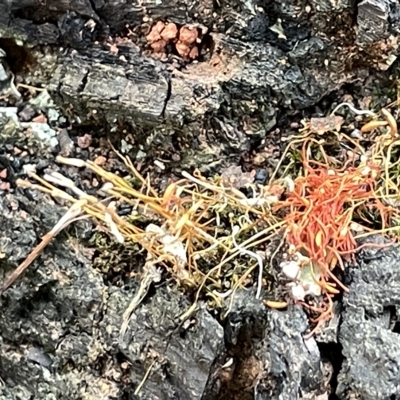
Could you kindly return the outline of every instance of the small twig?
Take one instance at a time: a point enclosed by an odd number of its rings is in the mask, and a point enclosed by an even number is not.
[[[142,380],[139,384],[134,393],[134,395],[138,395],[148,377],[149,377],[151,371],[157,360],[156,358],[151,364],[147,370]]]
[[[16,87],[17,88],[21,87],[26,89],[33,90],[41,92],[46,90],[46,88],[40,88],[25,84],[21,83],[18,83]]]
[[[121,154],[113,145],[109,139],[108,141],[112,150],[122,159],[125,165],[129,168],[136,178],[140,180],[145,187],[146,187],[148,192],[152,192],[150,193],[155,197],[157,197],[157,192],[151,187],[150,182],[147,182],[137,170],[134,166],[132,162],[129,157],[126,157]]]
[[[69,209],[57,223],[50,232],[47,233],[37,247],[35,247],[25,260],[10,274],[8,278],[4,281],[0,290],[0,295],[6,291],[19,277],[30,265],[39,255],[54,237],[64,229],[71,223],[81,214],[83,202],[74,203]]]

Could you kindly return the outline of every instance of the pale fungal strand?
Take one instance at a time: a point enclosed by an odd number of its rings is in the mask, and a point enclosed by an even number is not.
[[[72,189],[76,186],[75,185],[73,181],[65,177],[61,174],[57,172],[52,172],[49,174],[45,174],[42,178],[49,182],[55,184],[71,189]]]
[[[361,110],[357,109],[351,104],[347,102],[342,102],[344,103],[340,103],[331,113],[331,115],[334,115],[338,110],[339,109],[345,106],[346,106],[354,113],[358,115],[367,115],[373,117],[377,116],[375,115],[377,114],[372,111],[368,110]]]
[[[74,158],[66,158],[61,156],[57,156],[55,161],[66,165],[74,166],[79,168],[84,167],[86,166],[86,162],[80,159]]]
[[[89,199],[90,196],[88,195],[83,191],[77,187],[76,186],[74,182],[70,179],[57,172],[52,172],[49,174],[44,174],[43,179],[51,183],[67,188],[71,190],[81,199]]]

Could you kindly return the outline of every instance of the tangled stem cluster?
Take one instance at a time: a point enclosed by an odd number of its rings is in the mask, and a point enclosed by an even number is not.
[[[333,315],[333,295],[348,290],[335,274],[335,267],[345,268],[345,261],[352,262],[357,251],[366,246],[385,247],[393,243],[391,241],[383,245],[367,243],[357,245],[357,232],[363,232],[362,237],[393,230],[394,220],[398,220],[399,211],[388,204],[389,190],[382,196],[382,187],[394,186],[389,173],[391,166],[390,156],[383,156],[387,152],[385,143],[390,143],[389,150],[396,142],[390,131],[389,138],[378,139],[371,152],[373,156],[379,152],[381,158],[373,157],[367,158],[364,153],[365,160],[355,165],[353,160],[344,161],[339,169],[329,162],[322,143],[305,136],[301,140],[301,157],[303,172],[293,182],[292,187],[273,209],[275,213],[284,210],[285,232],[286,241],[307,258],[315,281],[321,287],[325,300],[323,306],[315,306],[305,302],[300,302],[317,316],[311,320],[317,324],[311,333],[312,334]],[[316,143],[324,162],[316,161],[311,157],[312,147]]]
[[[161,194],[152,187],[149,180],[140,175],[129,160],[121,156],[131,175],[122,178],[101,168],[92,162],[56,157],[59,163],[78,168],[88,168],[105,182],[98,196],[89,195],[76,186],[74,182],[57,172],[51,171],[42,177],[28,171],[27,175],[39,184],[34,184],[27,180],[18,180],[19,186],[42,191],[72,206],[66,214],[20,266],[3,283],[0,292],[6,290],[25,270],[56,234],[77,218],[91,217],[106,227],[112,236],[121,244],[126,240],[136,243],[146,250],[147,257],[143,274],[141,287],[126,314],[125,329],[130,315],[152,282],[159,278],[156,265],[165,266],[179,283],[197,290],[194,305],[182,318],[187,317],[196,306],[200,293],[204,292],[214,307],[222,307],[223,300],[230,297],[231,303],[237,288],[257,283],[257,299],[261,296],[265,267],[264,258],[257,252],[270,244],[272,239],[284,233],[285,242],[306,261],[316,285],[324,296],[315,295],[300,301],[312,314],[315,325],[309,336],[333,315],[333,296],[347,289],[337,276],[336,268],[345,269],[345,261],[352,261],[356,252],[364,245],[358,246],[357,238],[377,233],[395,232],[400,224],[400,208],[392,206],[400,202],[400,173],[399,160],[391,161],[400,143],[396,138],[397,126],[391,114],[384,112],[386,121],[373,120],[363,127],[369,133],[377,129],[388,128],[388,133],[375,141],[368,156],[360,144],[347,137],[347,141],[359,154],[358,162],[353,158],[332,162],[324,147],[325,141],[312,138],[322,132],[306,128],[301,135],[293,138],[276,169],[279,170],[289,151],[299,145],[302,167],[293,181],[283,173],[281,179],[272,179],[269,186],[249,184],[248,188],[253,196],[246,195],[224,180],[206,179],[196,172],[192,175],[184,171],[182,179],[171,183]],[[129,204],[133,210],[128,219],[118,215],[118,205]],[[269,307],[285,308],[290,300],[265,302]],[[251,274],[258,267],[258,280]]]

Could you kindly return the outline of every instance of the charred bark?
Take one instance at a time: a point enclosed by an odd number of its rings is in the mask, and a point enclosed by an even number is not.
[[[397,0],[309,0],[146,0],[0,0],[0,48],[4,49],[12,72],[32,85],[44,84],[56,103],[76,126],[86,125],[113,132],[124,124],[130,125],[138,141],[152,147],[162,147],[166,159],[175,160],[175,167],[187,168],[194,167],[209,171],[227,163],[230,157],[239,159],[257,145],[259,152],[277,138],[270,135],[272,128],[286,126],[280,119],[283,112],[294,113],[317,104],[327,95],[349,83],[362,82],[376,71],[386,71],[396,60],[400,27],[400,7]],[[148,371],[149,375],[137,398],[211,399],[276,398],[327,398],[331,371],[325,373],[314,338],[306,345],[302,337],[307,324],[305,315],[298,307],[283,315],[269,311],[247,294],[241,294],[224,328],[204,309],[198,314],[195,326],[176,324],[175,317],[190,306],[189,301],[165,288],[136,309],[133,325],[122,343],[117,343],[122,314],[131,300],[131,294],[120,290],[111,291],[106,303],[102,294],[108,290],[99,274],[81,266],[89,260],[70,262],[75,258],[62,248],[53,260],[45,259],[49,266],[45,274],[33,274],[33,285],[39,288],[36,294],[24,283],[21,290],[8,292],[0,315],[1,377],[12,388],[0,388],[0,398],[14,398],[13,389],[21,391],[21,398],[61,396],[75,399],[87,389],[95,388],[94,397],[111,382],[109,398],[131,398]],[[39,211],[19,192],[15,197],[0,198],[2,226],[14,235],[2,234],[2,251],[10,263],[18,263],[28,252],[29,238],[37,238],[32,221],[14,211],[14,204],[19,202],[33,215]],[[61,274],[73,282],[51,291],[56,274]],[[104,384],[92,366],[93,356],[107,378]],[[48,378],[48,358],[54,359],[55,378]],[[54,212],[45,209],[36,218],[41,221]],[[14,255],[14,246],[24,247],[24,253]],[[0,147],[15,148],[13,144],[0,142]],[[160,34],[169,26],[170,36]],[[266,156],[257,162],[269,164]],[[47,324],[51,325],[51,335],[45,329]],[[27,353],[22,347],[28,342]]]
[[[157,124],[164,120],[182,123],[195,120],[206,115],[228,115],[229,119],[238,121],[239,129],[244,127],[246,118],[255,117],[248,132],[256,131],[276,118],[278,108],[304,108],[315,104],[325,95],[339,88],[344,84],[364,79],[371,72],[371,68],[384,68],[393,61],[397,50],[397,43],[393,35],[397,35],[399,27],[399,7],[396,1],[364,1],[356,6],[353,1],[325,2],[316,1],[305,7],[301,1],[254,1],[214,2],[210,0],[196,1],[134,2],[128,6],[125,1],[48,1],[44,7],[40,0],[21,1],[9,0],[0,6],[0,32],[3,43],[6,38],[12,39],[45,68],[44,60],[38,57],[44,46],[51,46],[55,54],[53,75],[50,80],[44,72],[42,77],[49,85],[49,90],[60,105],[84,122],[92,120],[127,121],[136,125]],[[162,56],[154,53],[145,38],[157,21],[174,23],[179,28],[185,25],[193,26],[199,31],[197,60],[183,60],[173,45],[165,48]],[[10,49],[11,55],[19,51]]]

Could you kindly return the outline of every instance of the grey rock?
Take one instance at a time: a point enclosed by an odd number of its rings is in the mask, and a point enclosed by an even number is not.
[[[46,145],[52,148],[56,147],[58,145],[58,141],[55,130],[51,129],[47,123],[29,122],[21,122],[21,126],[26,129],[30,129],[33,134]]]
[[[77,258],[65,242],[62,234],[46,249],[42,255],[14,285],[0,298],[0,331],[1,341],[0,376],[5,386],[15,398],[26,399],[59,399],[62,393],[67,399],[78,399],[83,394],[99,387],[98,377],[89,368],[88,358],[84,358],[84,354],[91,353],[90,363],[95,361],[98,353],[95,340],[84,342],[86,331],[93,332],[102,303],[103,282],[99,274],[92,270],[89,263]],[[3,256],[1,260],[1,279],[24,260],[38,240],[36,229],[39,209],[50,218],[57,219],[58,207],[46,206],[42,197],[38,206],[32,206],[32,216],[29,212],[29,201],[20,194],[0,197],[0,222],[1,226],[0,251]],[[81,372],[64,369],[72,360],[77,361],[83,359]],[[73,343],[72,337],[83,337],[76,342],[73,350],[65,343]],[[46,354],[52,359],[54,363],[49,367]],[[28,212],[21,212],[21,204]],[[79,350],[86,344],[85,350]]]
[[[372,43],[387,38],[389,26],[389,16],[391,4],[397,3],[395,1],[387,0],[364,0],[358,4],[358,14],[357,18],[358,30],[358,40],[362,43]]]
[[[259,394],[257,398],[261,400],[272,399],[296,400],[305,399],[320,399],[327,398],[330,390],[329,385],[332,369],[329,363],[322,363],[320,352],[314,337],[305,340],[304,336],[308,326],[307,318],[300,306],[292,306],[285,312],[273,310],[269,312],[269,321],[270,333],[264,338],[269,354],[266,359],[269,379],[261,382],[258,388]],[[271,389],[271,382],[275,383]]]
[[[54,107],[54,103],[48,91],[46,90],[42,90],[38,95],[29,100],[29,104],[30,104],[40,110],[46,109],[52,107]]]
[[[35,347],[31,347],[28,351],[27,358],[29,360],[38,363],[38,364],[48,368],[52,365],[53,362],[49,355],[45,353],[40,349]]]
[[[68,157],[72,152],[75,146],[73,141],[70,137],[67,129],[61,129],[58,134],[58,139],[60,147],[60,155],[62,155]]]
[[[25,122],[29,121],[35,116],[36,112],[36,111],[33,106],[28,103],[27,102],[23,108],[18,114],[19,118],[20,116],[21,121]]]
[[[24,134],[24,130],[29,129],[32,134],[30,140],[35,146],[39,145],[42,149],[50,147],[53,148],[58,145],[58,141],[55,130],[53,130],[47,123],[27,122],[20,122],[18,115],[18,111],[17,107],[0,107],[0,144],[4,145],[9,142],[13,144],[19,141],[22,142],[26,142],[25,137],[30,135]]]
[[[14,75],[11,71],[9,66],[6,60],[6,54],[3,49],[0,49],[0,96],[7,96],[11,94],[18,99],[22,96],[21,95],[16,88],[14,84]]]
[[[316,10],[322,12],[335,12],[342,11],[349,8],[353,7],[355,3],[355,0],[340,0],[336,1],[322,0],[311,0],[310,3],[313,7]]]
[[[333,308],[333,317],[322,327],[320,331],[316,333],[316,339],[318,343],[322,343],[329,344],[336,343],[338,342],[338,338],[341,319],[341,313],[342,309],[341,302],[335,300]]]
[[[198,399],[207,398],[209,380],[212,376],[212,367],[223,348],[223,329],[217,322],[203,307],[193,316],[193,323],[186,327],[181,325],[178,318],[191,306],[185,298],[159,287],[157,291],[145,304],[141,304],[134,313],[128,330],[121,340],[119,337],[119,329],[103,331],[107,343],[113,343],[120,342],[119,346],[120,350],[135,367],[135,374],[131,376],[134,382],[139,385],[138,377],[142,378],[153,361],[155,361],[151,373],[138,394],[138,399],[167,399],[171,398],[182,399]],[[110,323],[104,325],[120,328],[122,321],[122,314],[127,305],[126,301],[132,297],[115,292],[110,296],[109,303],[110,310],[106,317]],[[110,311],[114,309],[122,310],[117,313]],[[126,304],[121,308],[122,302]]]
[[[233,399],[282,400],[327,399],[330,392],[330,379],[332,375],[332,367],[328,361],[323,363],[315,337],[305,340],[304,336],[308,328],[308,322],[307,317],[300,306],[292,306],[286,311],[281,311],[266,309],[262,302],[256,299],[253,291],[241,291],[236,294],[225,327],[225,340],[228,354],[232,357],[232,381],[225,387],[233,394],[237,390],[238,381],[243,380],[242,384],[246,389],[239,394]]]
[[[0,107],[0,113],[1,115],[7,118],[11,118],[13,121],[18,122],[18,118],[17,114],[18,108],[16,107]]]
[[[340,342],[343,347],[343,355],[345,359],[338,379],[339,383],[337,393],[341,399],[351,398],[352,394],[357,395],[366,400],[378,399],[387,400],[400,398],[400,343],[398,333],[393,330],[394,324],[389,323],[391,319],[397,320],[400,306],[400,273],[399,269],[400,251],[395,246],[384,249],[368,248],[361,251],[357,258],[358,266],[348,270],[348,276],[347,280],[350,287],[350,292],[345,294],[343,301],[344,305],[343,320],[340,330]],[[375,237],[369,240],[379,244],[383,242],[383,238]]]

